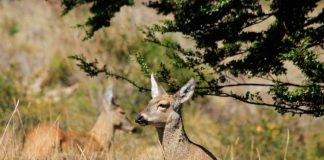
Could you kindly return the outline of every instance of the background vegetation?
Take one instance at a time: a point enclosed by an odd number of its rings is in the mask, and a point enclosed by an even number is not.
[[[141,75],[143,68],[135,61],[141,58],[152,63],[148,66],[154,69],[153,63],[166,62],[172,62],[160,55],[168,54],[172,56],[172,51],[158,45],[141,41],[144,37],[139,30],[140,26],[150,24],[161,19],[154,11],[143,6],[137,1],[133,7],[123,7],[116,17],[112,19],[110,28],[98,31],[93,38],[86,41],[81,41],[84,37],[83,31],[76,28],[75,24],[82,23],[90,14],[85,7],[80,7],[63,17],[60,16],[62,9],[59,2],[51,1],[40,1],[36,0],[22,1],[0,1],[0,35],[2,39],[0,46],[0,134],[0,159],[18,159],[23,137],[27,129],[39,122],[58,122],[64,129],[71,130],[84,131],[89,130],[95,121],[100,105],[100,90],[107,85],[113,85],[118,98],[117,102],[126,107],[127,113],[131,118],[145,106],[150,98],[150,93],[140,92],[130,84],[120,81],[108,80],[104,77],[90,78],[75,66],[74,62],[66,57],[76,54],[82,54],[88,59],[93,60],[97,57],[99,65],[109,64],[110,71],[122,74],[133,79],[149,88],[149,79]],[[301,116],[279,115],[273,111],[259,106],[249,106],[229,98],[203,97],[198,97],[183,106],[185,127],[189,137],[194,141],[204,145],[217,155],[223,159],[291,159],[314,160],[324,159],[324,133],[323,118],[315,118],[307,116]],[[129,135],[118,132],[115,142],[115,154],[120,159],[162,159],[157,137],[153,127],[138,127],[141,131],[137,134]],[[165,43],[176,40],[189,49],[192,45],[192,40],[184,39],[179,35],[166,35],[160,37]],[[292,78],[298,79],[299,72],[297,68],[290,68],[291,72],[295,72]],[[19,100],[18,110],[11,119],[18,98]],[[187,81],[185,77],[193,73],[186,72],[181,82]],[[80,154],[76,152],[73,156],[78,159]],[[176,74],[184,74],[180,69]],[[72,92],[68,92],[66,88],[72,88]],[[240,87],[234,89],[240,92]]]
[[[322,116],[323,112],[324,96],[323,76],[324,72],[324,65],[319,54],[323,53],[324,33],[324,11],[321,6],[322,0],[312,0],[308,1],[298,0],[293,3],[287,0],[275,0],[271,1],[251,0],[177,1],[169,0],[153,1],[143,2],[147,7],[155,9],[158,13],[174,17],[170,19],[166,19],[143,29],[147,41],[169,49],[168,54],[164,55],[172,61],[153,63],[140,57],[138,61],[147,76],[150,72],[155,71],[159,80],[167,84],[170,91],[176,91],[181,85],[184,74],[178,77],[176,73],[180,70],[185,73],[191,72],[190,76],[195,78],[197,85],[195,94],[200,96],[209,95],[224,97],[231,97],[246,103],[266,106],[274,108],[281,114],[289,113],[296,114],[310,114],[316,116]],[[111,18],[122,6],[131,5],[135,2],[131,0],[119,1],[103,1],[99,0],[79,1],[62,1],[65,13],[81,5],[88,4],[91,15],[85,23],[78,25],[85,29],[86,33],[85,39],[91,38],[97,30],[103,27],[109,27]],[[193,44],[191,49],[186,47],[176,40],[165,41],[161,36],[167,34],[181,33],[182,37],[192,40]],[[75,58],[81,62],[80,66],[92,76],[105,70],[96,71],[97,67],[87,64],[84,58]],[[289,78],[291,73],[288,69],[292,67],[297,67],[301,76],[297,82]],[[263,87],[265,91],[253,91],[246,88],[246,86]],[[117,74],[105,71],[106,75],[113,77],[124,77]],[[151,69],[147,64],[160,65],[159,69]],[[232,90],[236,87],[241,87],[242,93]],[[261,78],[263,82],[254,82]],[[142,90],[143,86],[135,85]],[[255,78],[250,82],[246,81]]]

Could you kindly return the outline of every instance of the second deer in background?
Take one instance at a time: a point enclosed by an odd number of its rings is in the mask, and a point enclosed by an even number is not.
[[[23,150],[23,154],[24,158],[33,159],[47,159],[53,156],[54,152],[64,152],[73,150],[76,151],[80,151],[85,156],[92,156],[97,154],[104,150],[109,150],[112,144],[113,139],[115,130],[119,129],[129,133],[133,132],[136,129],[126,116],[122,106],[116,104],[113,98],[113,94],[112,89],[108,88],[105,93],[103,100],[103,107],[101,112],[93,128],[88,132],[78,132],[68,131],[64,130],[56,125],[48,124],[43,123],[38,125],[33,128],[27,133],[25,137],[25,141]],[[110,153],[109,157],[111,158],[113,153]]]

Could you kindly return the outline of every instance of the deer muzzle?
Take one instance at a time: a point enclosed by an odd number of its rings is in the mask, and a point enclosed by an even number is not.
[[[148,121],[141,115],[137,115],[135,118],[135,122],[141,125],[141,126],[145,126],[148,125]]]

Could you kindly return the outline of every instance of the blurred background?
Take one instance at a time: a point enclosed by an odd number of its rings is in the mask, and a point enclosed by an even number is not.
[[[134,52],[140,52],[145,54],[147,59],[158,62],[162,56],[167,50],[151,43],[143,42],[143,36],[140,30],[140,26],[149,25],[162,19],[171,17],[162,17],[138,2],[132,7],[123,7],[119,13],[112,19],[112,26],[99,31],[92,39],[83,41],[84,31],[76,27],[76,24],[83,23],[89,14],[87,10],[81,7],[74,10],[65,16],[61,16],[62,9],[60,3],[55,1],[31,0],[0,0],[0,136],[0,159],[18,159],[24,136],[27,129],[40,122],[58,122],[62,128],[67,130],[86,131],[90,130],[96,119],[100,109],[103,88],[107,86],[113,86],[117,99],[117,103],[123,105],[132,122],[136,113],[145,107],[150,98],[150,92],[140,92],[128,83],[103,77],[89,77],[76,66],[75,62],[67,57],[76,54],[81,54],[91,60],[97,59],[100,65],[108,64],[110,69],[140,83],[150,87],[149,79],[143,76],[141,69],[135,59]],[[246,159],[260,159],[264,160],[283,159],[317,160],[324,159],[324,131],[323,118],[315,118],[307,115],[302,116],[280,115],[272,109],[260,106],[247,105],[229,98],[207,97],[196,98],[183,106],[183,113],[186,132],[193,141],[201,144],[220,157],[225,160]],[[131,135],[117,132],[114,146],[116,157],[123,160],[133,159],[137,160],[150,159],[163,160],[156,132],[153,127],[139,127],[139,133]],[[164,40],[177,39],[183,46],[192,47],[192,42],[177,35],[166,35]],[[19,99],[18,112],[12,116],[16,103]]]

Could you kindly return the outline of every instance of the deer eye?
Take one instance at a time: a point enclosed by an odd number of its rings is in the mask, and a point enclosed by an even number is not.
[[[164,108],[165,109],[169,107],[169,105],[167,104],[161,104],[157,107]]]

